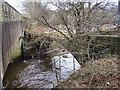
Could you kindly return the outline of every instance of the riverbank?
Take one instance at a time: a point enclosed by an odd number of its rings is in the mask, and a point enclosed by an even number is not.
[[[119,61],[120,59],[113,57],[115,58],[107,58],[101,59],[94,61],[90,61],[86,63],[84,67],[83,67],[78,70],[67,79],[60,83],[55,87],[53,88],[118,88],[118,85],[120,82],[119,83],[120,77],[120,72],[118,71],[119,67],[118,69]]]
[[[73,74],[67,79],[60,83],[55,87],[59,88],[117,88],[118,86],[118,77],[119,79],[118,66],[119,61],[118,59],[114,57],[115,58],[107,58],[86,62],[82,68]],[[56,40],[57,39],[53,39],[48,36],[44,36],[44,34],[41,38],[39,35],[37,37],[36,34],[35,34],[32,40],[31,38],[29,44],[28,42],[28,47],[26,49],[25,56],[36,59],[41,59],[40,55],[49,54],[48,56],[52,56],[54,51],[54,53],[56,53],[60,50],[58,49],[63,49],[63,52],[65,49],[61,44],[59,45]],[[65,55],[64,57],[66,57]]]

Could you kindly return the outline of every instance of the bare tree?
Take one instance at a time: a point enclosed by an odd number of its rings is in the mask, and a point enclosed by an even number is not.
[[[101,28],[106,24],[115,25],[117,21],[117,17],[116,8],[113,3],[105,2],[92,3],[90,2],[76,2],[72,1],[74,2],[48,2],[44,4],[34,2],[34,4],[32,3],[27,3],[26,6],[26,10],[30,15],[33,20],[43,24],[44,25],[56,31],[62,35],[66,40],[63,44],[74,56],[78,57],[78,61],[80,62],[85,58],[91,58],[89,54],[90,48],[89,48],[92,41],[96,39],[95,38],[98,33],[98,31],[102,30]],[[58,9],[55,11],[53,11],[49,9],[47,9],[47,5],[50,4],[55,5]],[[65,28],[62,30],[57,26],[61,26],[60,25]],[[89,35],[94,35],[93,38],[88,39],[89,37]],[[33,6],[31,10],[30,8],[31,6]],[[34,9],[33,12],[31,12],[32,10],[33,9]],[[79,59],[83,58],[82,59],[82,60]],[[116,13],[111,13],[114,12]]]

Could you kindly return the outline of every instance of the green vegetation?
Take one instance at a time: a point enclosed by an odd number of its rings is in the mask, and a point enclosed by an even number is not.
[[[16,50],[11,54],[11,59],[15,59],[17,57],[21,55],[21,48]]]
[[[11,58],[12,60],[20,56],[21,56],[22,51],[21,50],[21,39],[19,38],[15,45],[16,46],[12,49]]]

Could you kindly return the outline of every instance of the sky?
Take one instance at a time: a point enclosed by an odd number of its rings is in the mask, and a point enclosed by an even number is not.
[[[25,2],[25,0],[4,0],[7,2],[11,5],[17,10],[21,13],[23,12],[22,3],[23,2]],[[52,10],[55,10],[57,8],[55,6],[51,5],[47,6],[50,8],[52,8]],[[110,2],[116,2],[117,4],[118,0],[106,0],[104,1],[110,1],[108,2],[112,1]],[[57,1],[55,0],[48,0],[47,1],[51,2],[52,1]],[[66,0],[56,0],[59,1],[64,1]],[[29,1],[35,1],[33,0],[26,0]],[[84,1],[82,0],[76,0],[79,1]],[[39,2],[41,0],[36,0]],[[68,0],[66,1],[71,1],[72,0]],[[46,1],[46,0],[42,0],[42,1]],[[98,0],[96,1],[100,1],[102,0]],[[97,0],[92,0],[95,1]]]

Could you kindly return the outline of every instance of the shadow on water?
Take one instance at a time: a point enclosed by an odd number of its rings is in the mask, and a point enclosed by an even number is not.
[[[41,59],[28,59],[20,60],[23,58],[19,58],[21,59],[14,62],[9,65],[5,75],[4,78],[3,82],[5,87],[12,88],[51,88],[55,85],[57,85],[57,82],[67,78],[75,71],[80,68],[80,66],[77,61],[73,56],[72,54],[67,51],[63,52],[59,51],[61,52],[55,53],[55,55],[51,56],[48,54],[40,55]]]

